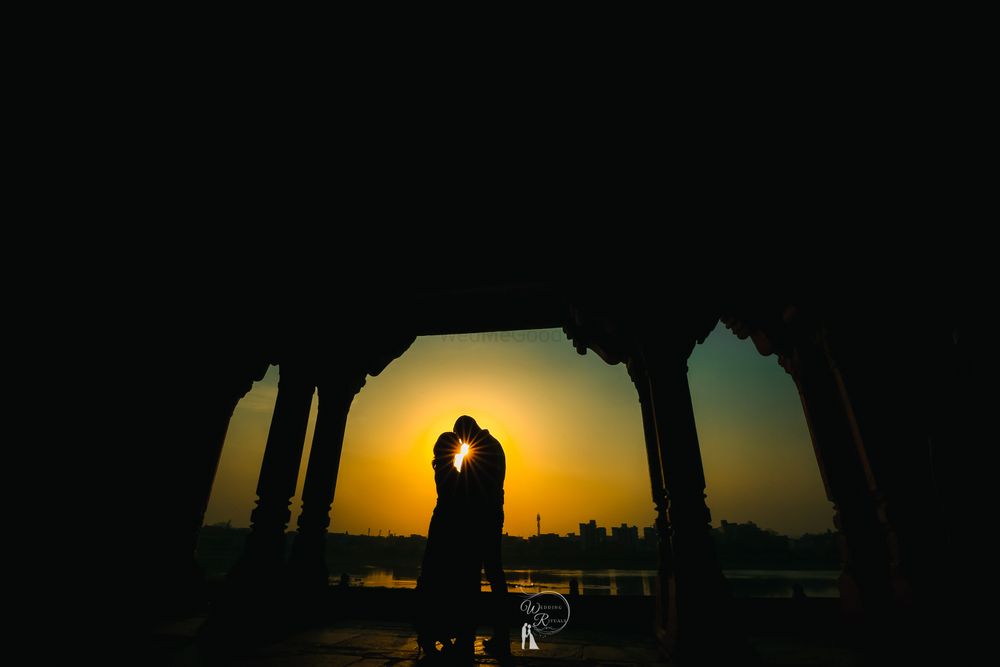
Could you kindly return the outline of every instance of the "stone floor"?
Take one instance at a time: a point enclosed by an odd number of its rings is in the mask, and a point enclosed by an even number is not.
[[[398,623],[342,621],[322,629],[305,631],[239,654],[209,655],[198,639],[198,631],[203,619],[193,618],[160,627],[155,636],[154,659],[145,663],[183,667],[221,664],[254,667],[324,667],[392,665],[396,666],[425,665],[431,661],[419,660],[412,625]],[[555,636],[538,641],[538,650],[522,650],[515,644],[513,665],[540,665],[554,667],[573,665],[664,665],[657,652],[652,636],[567,629]],[[497,662],[483,651],[483,635],[478,635],[476,643],[476,664],[494,666]]]
[[[163,625],[156,630],[149,654],[136,664],[170,667],[246,666],[251,667],[312,667],[316,666],[431,665],[428,659],[419,660],[413,627],[407,623],[378,620],[351,620],[331,621],[327,626],[279,637],[264,638],[253,634],[241,643],[238,651],[213,651],[212,645],[199,639],[204,617],[195,617]],[[658,653],[651,633],[606,629],[568,628],[553,637],[538,640],[539,650],[522,650],[515,644],[513,665],[537,665],[548,667],[607,665],[666,665]],[[779,665],[783,667],[851,667],[861,664],[858,654],[836,633],[805,633],[793,632],[750,633],[749,637],[761,665]],[[479,634],[476,644],[476,665],[497,665],[483,650],[484,634]]]

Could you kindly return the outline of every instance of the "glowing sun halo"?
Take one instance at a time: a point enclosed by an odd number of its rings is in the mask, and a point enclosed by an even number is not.
[[[460,452],[455,455],[454,464],[455,468],[459,471],[461,471],[462,463],[465,457],[469,451],[469,444],[462,442],[461,445]]]

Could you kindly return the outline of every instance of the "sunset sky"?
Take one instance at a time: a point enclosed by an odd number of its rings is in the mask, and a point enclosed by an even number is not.
[[[435,498],[430,452],[439,432],[450,430],[457,416],[471,414],[502,443],[507,457],[506,530],[513,535],[534,534],[536,512],[542,515],[542,532],[578,532],[578,524],[596,518],[598,525],[651,525],[654,518],[639,405],[624,366],[609,366],[592,353],[580,357],[559,329],[541,331],[421,337],[378,377],[370,377],[351,407],[332,516],[331,532],[425,534]],[[704,344],[696,347],[688,368],[707,481],[707,501],[714,520],[747,521],[791,535],[831,529],[832,508],[825,495],[795,386],[773,357],[762,358],[748,341],[740,341],[720,324]],[[247,526],[254,503],[256,484],[277,389],[278,371],[274,366],[237,407],[232,420],[206,516],[206,524],[229,520],[236,526]],[[294,529],[316,413],[315,397],[290,529]]]

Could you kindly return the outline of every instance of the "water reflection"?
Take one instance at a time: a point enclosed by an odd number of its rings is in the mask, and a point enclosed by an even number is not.
[[[735,597],[792,597],[795,584],[800,584],[806,597],[817,597],[832,598],[839,597],[838,580],[840,572],[834,571],[750,570],[726,570],[725,574]]]
[[[576,579],[581,595],[624,596],[651,596],[655,588],[656,570],[618,570],[506,569],[510,591],[530,593],[547,590],[568,594],[570,590],[570,581]],[[799,584],[807,597],[838,597],[837,579],[840,573],[833,571],[758,570],[727,570],[725,574],[735,597],[792,597],[795,584]],[[348,570],[350,585],[355,586],[396,588],[414,588],[420,570],[416,567],[381,568],[374,565]],[[339,582],[341,573],[337,571],[331,578],[331,583]],[[488,591],[488,583],[484,580],[481,585]]]

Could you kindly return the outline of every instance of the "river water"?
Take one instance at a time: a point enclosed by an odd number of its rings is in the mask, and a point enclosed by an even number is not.
[[[571,579],[577,579],[580,595],[653,595],[656,570],[617,570],[505,569],[509,588],[513,592],[533,593],[544,590],[568,594]],[[795,584],[799,584],[807,597],[838,597],[837,579],[840,572],[819,570],[726,570],[725,574],[735,597],[792,597]],[[370,566],[347,572],[352,584],[368,587],[415,588],[417,572],[410,568],[398,569]],[[333,584],[340,579],[340,572],[330,578]],[[483,581],[484,590],[488,590],[488,584]]]

